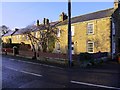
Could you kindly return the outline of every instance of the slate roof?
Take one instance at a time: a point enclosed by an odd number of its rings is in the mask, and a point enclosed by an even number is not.
[[[31,25],[30,25],[24,28],[19,29],[18,31],[13,34],[14,35],[22,34],[26,32],[34,32],[40,30],[46,30],[47,27],[45,25],[41,24],[39,25],[41,26]],[[51,21],[50,26],[54,26],[60,22],[61,21],[54,21],[56,22],[52,22]]]
[[[86,21],[97,19],[104,18],[105,17],[109,17],[113,14],[114,10],[114,8],[110,8],[108,9],[99,11],[87,14],[78,16],[71,18],[71,23],[74,23]],[[19,31],[14,32],[10,32],[4,35],[4,36],[8,36],[12,34],[14,35],[21,34],[25,32],[30,31],[30,32],[33,31],[31,32],[35,31],[33,32],[40,30],[45,30],[46,28],[46,26],[42,24],[39,24],[41,25],[37,27],[36,25],[30,25],[24,28],[17,30]],[[57,26],[66,25],[68,22],[68,20],[64,20],[66,21],[60,22],[61,21],[50,22],[50,26],[54,26],[52,27]]]
[[[54,21],[56,22],[51,22],[50,25],[53,26],[54,26],[60,23],[62,21]]]
[[[14,33],[12,34],[15,35],[23,34],[23,28],[18,30]]]
[[[113,13],[114,12],[114,8],[110,8],[108,9],[99,11],[87,14],[79,16],[78,16],[71,18],[71,23],[75,23],[80,22],[87,21],[91,20],[98,19],[106,17],[110,17]],[[67,24],[68,22],[68,20],[66,20],[64,21],[59,24],[58,25],[58,26]]]
[[[23,32],[30,32],[28,31],[33,32],[40,30],[45,30],[46,29],[45,25],[41,24],[39,25],[41,26],[32,25],[28,26],[24,28],[23,27]]]
[[[10,36],[16,32],[16,31],[9,30],[6,34],[2,35],[5,36]]]

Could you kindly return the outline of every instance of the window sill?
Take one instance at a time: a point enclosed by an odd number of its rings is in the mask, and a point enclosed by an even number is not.
[[[96,35],[93,33],[89,33],[91,34],[85,34],[88,35]]]

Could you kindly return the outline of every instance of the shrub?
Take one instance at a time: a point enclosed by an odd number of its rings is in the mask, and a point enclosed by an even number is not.
[[[79,56],[79,60],[88,60],[92,59],[91,54],[87,53],[80,53]]]
[[[20,45],[20,44],[15,43],[9,44],[11,43],[2,43],[2,48],[13,48],[15,45],[18,49]]]
[[[28,44],[20,44],[20,48],[19,46],[20,50],[26,50],[24,51],[29,50],[31,49],[31,46]]]

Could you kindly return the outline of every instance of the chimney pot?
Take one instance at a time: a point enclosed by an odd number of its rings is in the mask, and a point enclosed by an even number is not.
[[[44,17],[43,23],[44,25],[48,25],[49,23],[49,19],[45,18]]]
[[[37,20],[37,26],[39,26],[39,20]]]
[[[118,5],[120,1],[118,0],[114,0],[114,9],[116,10],[118,7]]]
[[[16,28],[15,27],[15,31],[18,31],[20,29]]]
[[[62,12],[59,17],[59,21],[63,21],[67,19],[69,17],[63,12]]]

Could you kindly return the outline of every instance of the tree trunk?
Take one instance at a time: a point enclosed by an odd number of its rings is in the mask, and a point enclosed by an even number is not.
[[[33,55],[32,59],[37,59],[37,57],[35,47],[31,38],[30,35],[28,35],[32,45],[34,54]]]

